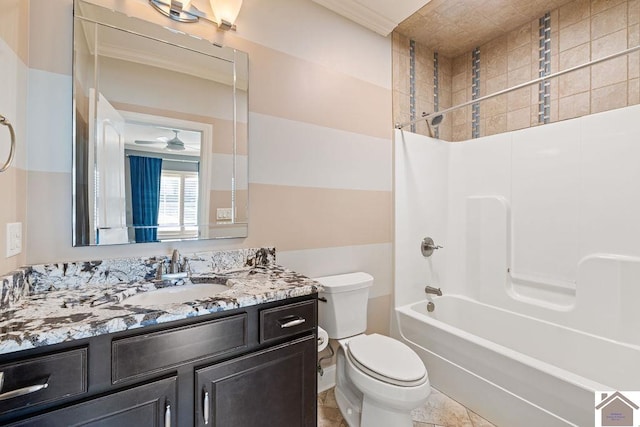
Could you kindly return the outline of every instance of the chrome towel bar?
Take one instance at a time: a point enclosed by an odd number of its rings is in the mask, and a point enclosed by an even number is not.
[[[8,158],[4,164],[4,165],[0,166],[0,173],[6,171],[10,166],[13,160],[15,153],[16,140],[15,139],[15,133],[12,125],[4,116],[0,115],[0,124],[8,127],[10,134],[11,139],[10,146],[10,150]]]

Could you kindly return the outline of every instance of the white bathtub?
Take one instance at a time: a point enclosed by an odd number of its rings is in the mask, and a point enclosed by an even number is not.
[[[594,425],[595,390],[640,390],[640,347],[625,344],[484,304],[463,296],[447,295],[433,298],[435,312],[427,313],[427,300],[396,308],[399,332],[402,338],[418,352],[427,366],[432,384],[439,389],[499,426],[578,426],[582,427]]]

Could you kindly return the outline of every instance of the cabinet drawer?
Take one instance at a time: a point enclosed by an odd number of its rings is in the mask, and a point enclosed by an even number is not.
[[[317,321],[317,309],[316,300],[312,300],[263,310],[260,313],[260,341],[265,342],[289,336],[315,328]]]
[[[112,344],[112,382],[114,383],[157,372],[199,359],[225,353],[246,346],[248,341],[247,314],[243,313],[225,318],[133,337],[114,340]]]
[[[127,427],[131,426],[140,427],[164,427],[175,426],[179,417],[177,402],[177,377],[172,377],[136,387],[116,392],[40,415],[9,425],[9,427],[51,427],[84,426],[103,427],[118,426]]]
[[[81,348],[27,359],[6,364],[0,365],[0,373],[2,386],[0,390],[0,413],[5,413],[35,405],[53,402],[68,397],[81,394],[87,392],[87,348]]]

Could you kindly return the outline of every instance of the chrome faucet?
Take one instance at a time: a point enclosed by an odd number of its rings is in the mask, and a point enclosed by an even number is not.
[[[180,255],[178,250],[174,248],[168,270],[165,274],[164,267],[164,262],[159,264],[157,278],[160,280],[174,280],[187,278],[189,276],[187,271],[186,258],[182,265],[180,263]]]
[[[425,289],[425,293],[428,294],[434,294],[438,296],[442,296],[442,292],[440,288],[430,287],[432,286],[426,286]]]

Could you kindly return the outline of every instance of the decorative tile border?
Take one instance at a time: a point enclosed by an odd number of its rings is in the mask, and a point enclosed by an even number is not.
[[[410,63],[410,120],[416,120],[416,62],[415,41],[410,39],[409,49]],[[412,122],[411,127],[411,132],[416,133],[416,124]]]
[[[434,58],[433,62],[434,68],[434,82],[433,86],[434,90],[434,112],[439,111],[439,91],[440,87],[439,82],[439,63],[438,52],[434,52]],[[439,138],[439,127],[435,127],[434,134],[434,138]]]
[[[476,47],[472,53],[472,101],[480,97],[480,48]],[[472,138],[480,138],[480,102],[472,104]]]
[[[551,73],[551,16],[549,12],[539,19],[539,77],[545,77]],[[538,123],[545,124],[550,122],[550,80],[545,80],[539,83],[538,98]]]

